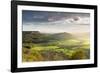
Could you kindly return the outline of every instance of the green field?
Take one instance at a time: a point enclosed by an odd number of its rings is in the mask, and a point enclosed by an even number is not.
[[[22,43],[23,41],[22,46],[22,61],[25,62],[41,61],[52,61],[67,60],[78,60],[89,59],[90,57],[90,49],[89,34],[88,32],[80,33],[69,33],[65,32],[59,33],[41,33],[38,31],[23,31],[22,36],[23,36],[22,39],[23,39]]]

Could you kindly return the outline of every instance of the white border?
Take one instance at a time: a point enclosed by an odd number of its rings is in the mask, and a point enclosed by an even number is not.
[[[94,10],[90,9],[83,9],[69,8],[65,8],[51,7],[46,7],[40,6],[42,7],[38,6],[27,6],[19,5],[18,8],[18,13],[17,11],[18,15],[18,22],[17,26],[18,24],[17,29],[17,34],[18,32],[17,40],[18,38],[17,45],[18,43],[17,48],[18,46],[17,50],[18,48],[17,55],[18,53],[17,58],[17,64],[18,68],[33,67],[49,66],[53,66],[64,65],[71,65],[86,64],[93,64],[94,62]],[[91,35],[90,40],[90,45],[91,43],[90,48],[91,48],[90,53],[90,59],[88,60],[76,60],[62,61],[50,61],[46,62],[48,61],[44,62],[24,62],[23,64],[22,59],[22,10],[30,10],[45,11],[50,11],[65,12],[75,12],[86,13],[90,13],[90,37]]]

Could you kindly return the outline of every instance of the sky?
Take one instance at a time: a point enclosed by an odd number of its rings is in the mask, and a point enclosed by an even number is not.
[[[22,19],[23,31],[39,31],[45,33],[52,33],[67,32],[89,32],[90,28],[89,29],[90,25],[90,14],[88,13],[83,13],[67,12],[54,12],[48,11],[50,12],[46,11],[34,11],[30,10],[32,11],[27,10],[23,10],[22,13]]]

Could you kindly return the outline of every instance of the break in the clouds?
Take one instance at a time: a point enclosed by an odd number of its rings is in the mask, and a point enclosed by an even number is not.
[[[89,32],[90,20],[90,14],[88,13],[82,13],[66,12],[56,12],[40,11],[33,11],[23,10],[22,13],[22,17],[23,31],[38,31],[46,33],[51,33],[66,32]]]

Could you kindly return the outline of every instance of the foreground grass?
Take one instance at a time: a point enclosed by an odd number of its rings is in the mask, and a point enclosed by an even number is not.
[[[66,60],[76,60],[89,59],[90,57],[90,51],[89,53],[90,49],[89,46],[89,42],[90,41],[86,40],[81,41],[76,39],[71,39],[69,40],[62,40],[54,42],[46,43],[40,43],[36,44],[32,43],[23,43],[23,45],[22,58],[23,62],[27,62],[40,61],[51,61]]]

